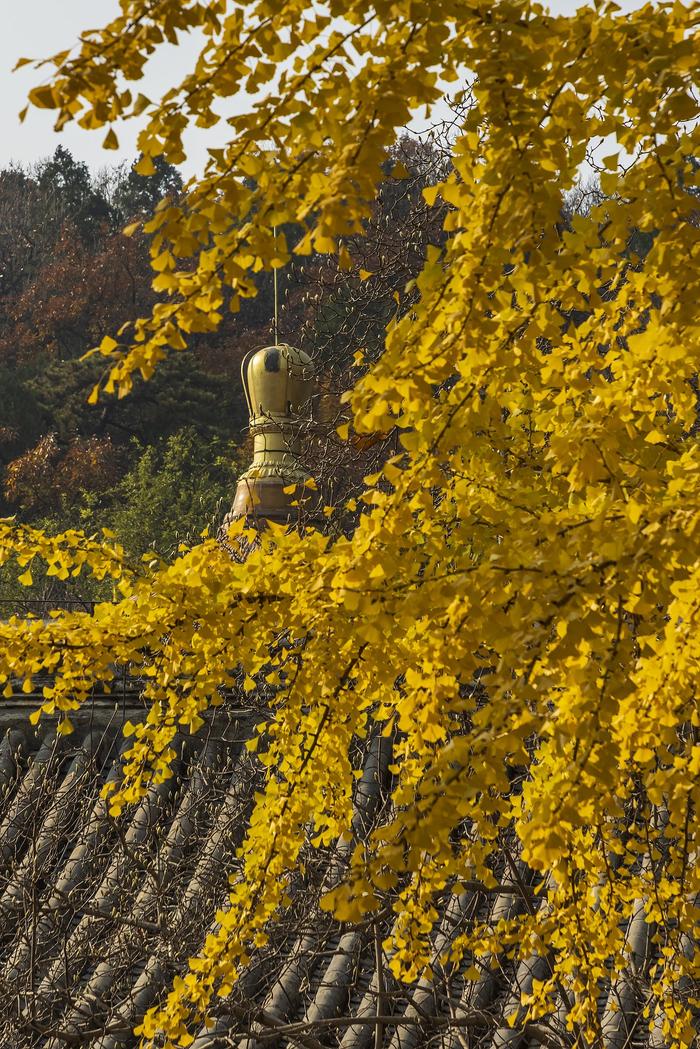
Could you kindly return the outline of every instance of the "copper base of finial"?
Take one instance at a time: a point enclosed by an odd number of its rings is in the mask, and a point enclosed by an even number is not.
[[[299,502],[302,486],[297,485],[293,492],[285,492],[284,488],[289,488],[291,482],[280,477],[247,477],[243,475],[238,482],[230,518],[247,517],[253,520],[259,519],[276,521],[282,524],[295,521],[300,517],[300,506],[292,506],[293,502]]]

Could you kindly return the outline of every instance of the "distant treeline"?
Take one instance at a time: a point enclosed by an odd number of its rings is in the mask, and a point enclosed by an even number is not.
[[[236,476],[247,454],[241,449],[247,418],[240,378],[240,361],[247,350],[271,340],[273,309],[272,275],[260,274],[257,298],[244,301],[240,313],[225,312],[217,333],[193,336],[188,352],[172,355],[149,382],[140,382],[126,399],[106,398],[91,407],[86,397],[104,368],[104,358],[79,359],[104,337],[147,312],[155,300],[146,234],[123,235],[124,226],[147,216],[164,196],[178,197],[184,189],[179,171],[161,160],[152,176],[143,177],[127,164],[93,173],[60,145],[52,156],[29,167],[10,166],[0,171],[0,513],[53,529],[110,527],[136,556],[151,548],[165,555],[223,514],[232,498]],[[424,204],[420,190],[441,172],[441,150],[406,139],[387,160],[387,177],[364,235],[348,241],[354,269],[341,271],[327,255],[294,260],[280,276],[280,337],[308,349],[318,362],[328,400],[349,383],[354,353],[361,347],[367,360],[380,351],[387,322],[413,300],[404,287],[419,271],[427,242],[441,241],[440,223]],[[2,593],[15,591],[11,578],[0,579]],[[284,230],[293,245],[296,231]]]

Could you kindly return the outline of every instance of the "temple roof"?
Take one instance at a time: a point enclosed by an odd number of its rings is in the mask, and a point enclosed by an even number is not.
[[[0,989],[0,1046],[21,1049],[77,1045],[97,1049],[126,1049],[138,1043],[132,1031],[212,930],[216,908],[226,905],[228,878],[241,862],[236,856],[261,779],[260,766],[243,745],[259,715],[232,700],[209,718],[197,736],[178,739],[175,776],[151,789],[141,803],[115,821],[99,796],[104,782],[118,774],[122,724],[138,710],[137,692],[125,689],[120,699],[97,697],[75,718],[76,732],[63,738],[47,720],[35,731],[26,720],[32,699],[3,706],[0,715]],[[338,925],[318,908],[330,872],[346,859],[342,848],[313,852],[291,887],[292,905],[264,948],[255,954],[230,997],[216,1001],[213,1029],[202,1028],[195,1040],[195,1049],[261,1049],[265,1046],[341,1047],[345,1049],[463,1049],[469,1047],[566,1046],[574,1040],[566,1028],[567,1003],[562,997],[558,1014],[529,1025],[510,1026],[523,993],[550,971],[546,957],[469,959],[451,969],[443,962],[452,939],[476,921],[495,922],[541,904],[532,875],[516,855],[505,855],[494,870],[497,887],[487,890],[477,884],[440,901],[441,918],[435,933],[433,974],[409,988],[395,983],[380,943],[391,929],[390,914],[358,925]],[[607,1049],[664,1044],[659,1027],[650,1034],[641,1007],[651,999],[647,974],[654,950],[641,908],[628,924],[629,971],[600,985],[601,1045]],[[388,742],[375,737],[365,744],[355,806],[355,834],[364,835],[388,802]]]

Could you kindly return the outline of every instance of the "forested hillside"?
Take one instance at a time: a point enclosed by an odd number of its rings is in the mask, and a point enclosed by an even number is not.
[[[161,163],[155,175],[144,179],[126,166],[93,174],[60,146],[51,158],[28,170],[9,168],[0,173],[0,444],[3,513],[65,527],[114,523],[136,551],[151,544],[167,545],[212,514],[217,499],[227,491],[235,464],[235,445],[245,421],[241,393],[235,375],[240,357],[262,315],[249,317],[235,332],[229,323],[216,338],[201,339],[187,368],[175,357],[152,383],[139,382],[133,398],[88,405],[88,392],[104,367],[101,359],[80,360],[106,334],[140,314],[154,302],[145,235],[124,236],[123,226],[151,210],[163,196],[179,194],[182,182],[176,169]],[[124,510],[135,509],[128,495],[140,503],[137,529]],[[263,286],[260,301],[264,312],[268,297]]]
[[[139,378],[129,398],[102,398],[97,406],[88,402],[89,392],[105,370],[101,355],[82,358],[105,337],[147,312],[155,301],[146,234],[135,225],[164,198],[179,199],[183,182],[177,170],[160,159],[152,176],[141,176],[128,164],[94,173],[59,146],[53,155],[28,169],[12,166],[0,171],[0,453],[2,514],[54,530],[111,528],[135,557],[150,549],[165,555],[208,525],[216,526],[230,504],[244,452],[247,415],[240,379],[240,361],[248,349],[272,340],[274,311],[271,273],[258,275],[256,298],[244,300],[238,314],[225,308],[218,331],[193,336],[187,355],[173,354],[148,382]],[[365,236],[348,243],[350,261],[344,269],[326,256],[308,256],[279,273],[279,337],[305,347],[318,363],[324,395],[321,411],[335,423],[338,411],[337,395],[358,371],[352,353],[361,344],[368,362],[380,348],[386,323],[412,300],[405,285],[418,273],[427,241],[441,238],[439,223],[423,204],[421,189],[442,164],[440,149],[406,140],[386,162],[387,177]],[[22,592],[6,569],[0,598],[13,603]],[[66,597],[88,598],[73,585],[62,584]]]

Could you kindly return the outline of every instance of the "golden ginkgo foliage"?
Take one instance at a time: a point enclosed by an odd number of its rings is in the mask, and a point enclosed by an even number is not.
[[[700,349],[698,3],[654,3],[626,15],[603,1],[561,17],[525,0],[326,0],[120,0],[121,13],[106,29],[85,34],[77,51],[56,56],[51,77],[30,99],[57,112],[57,124],[109,129],[120,118],[140,120],[141,172],[158,156],[181,163],[185,128],[219,126],[206,170],[179,202],[166,201],[148,223],[159,304],[133,328],[104,341],[106,395],[128,393],[135,371],[148,377],[168,350],[182,350],[190,334],[216,327],[223,309],[254,293],[254,273],[286,264],[290,251],[274,226],[300,229],[294,252],[338,252],[341,266],[352,266],[343,238],[362,230],[396,129],[447,88],[472,99],[454,128],[450,174],[424,196],[446,208],[446,245],[429,249],[411,309],[389,327],[384,354],[359,379],[349,399],[356,433],[400,429],[402,452],[367,482],[363,512],[352,538],[269,529],[243,565],[210,539],[168,563],[129,565],[118,547],[73,533],[53,539],[5,523],[0,538],[3,558],[17,557],[30,583],[32,559],[43,559],[53,574],[87,571],[114,578],[115,598],[94,611],[0,624],[0,669],[5,682],[48,670],[54,675],[43,709],[69,712],[115,664],[139,662],[147,679],[148,719],[134,729],[123,782],[111,795],[114,811],[141,795],[150,776],[166,776],[177,725],[195,727],[241,664],[250,690],[266,678],[276,686],[257,746],[269,773],[247,833],[242,877],[189,973],[142,1025],[143,1037],[187,1046],[193,1021],[226,989],[286,902],[286,879],[309,835],[321,845],[348,833],[351,817],[351,740],[376,726],[395,737],[392,816],[354,855],[344,881],[325,900],[340,921],[373,913],[387,884],[398,885],[390,962],[399,977],[412,978],[424,968],[437,895],[474,878],[488,883],[495,839],[508,826],[547,891],[547,905],[478,934],[482,953],[525,943],[552,956],[551,976],[535,983],[526,1005],[530,1019],[545,1015],[563,988],[572,1004],[567,1021],[582,1045],[595,1045],[597,980],[625,964],[624,919],[641,901],[660,945],[651,980],[668,1043],[687,1046],[692,1037],[692,997],[677,992],[686,977],[700,977],[698,955],[678,948],[676,930],[698,934],[699,908],[700,451],[695,433]],[[195,68],[155,102],[137,92],[147,58],[163,43],[196,28],[203,40]],[[562,193],[573,185],[588,157],[600,165],[603,199],[585,215],[562,218]],[[465,687],[489,667],[487,694]],[[452,945],[455,955],[475,947],[467,935]]]

